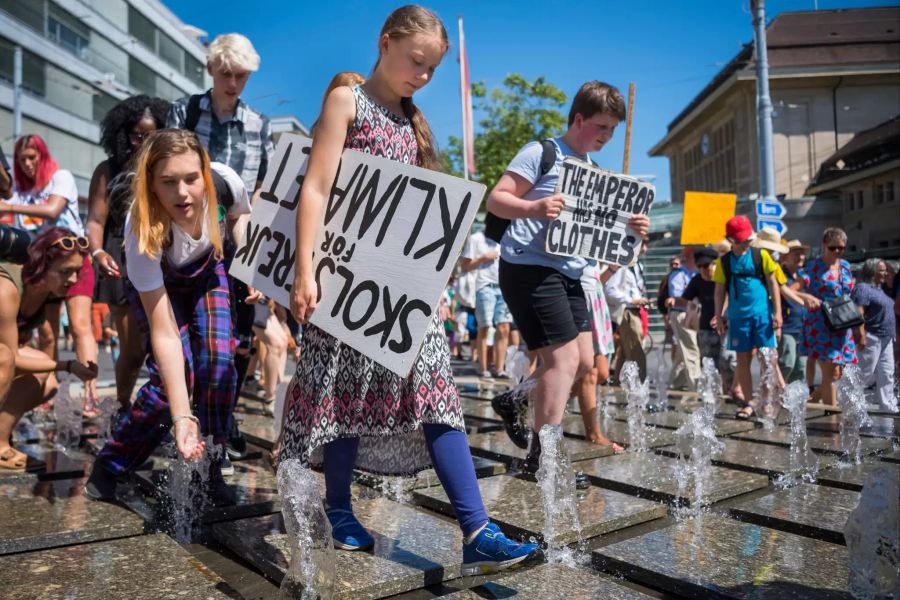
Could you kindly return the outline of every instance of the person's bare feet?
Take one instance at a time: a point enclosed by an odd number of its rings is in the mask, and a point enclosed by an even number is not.
[[[624,452],[624,447],[614,442],[608,438],[600,431],[591,431],[586,436],[586,441],[603,446],[610,447],[616,454]]]

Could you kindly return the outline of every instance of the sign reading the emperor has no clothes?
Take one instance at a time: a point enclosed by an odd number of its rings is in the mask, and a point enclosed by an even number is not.
[[[556,191],[565,197],[565,205],[559,216],[549,224],[546,239],[546,250],[552,254],[583,257],[614,265],[629,266],[637,262],[641,238],[627,225],[632,214],[648,214],[655,196],[655,186],[638,179],[599,168],[577,159],[566,157],[561,166]]]
[[[433,171],[351,150],[345,150],[319,226],[313,256],[313,266],[321,297],[310,322],[395,373],[406,377],[411,369],[439,303],[439,299],[455,265],[485,190],[484,186]],[[295,134],[284,134],[280,139],[260,196],[255,203],[245,236],[235,256],[230,273],[287,308],[294,276],[297,214],[300,188],[305,176],[312,140]]]

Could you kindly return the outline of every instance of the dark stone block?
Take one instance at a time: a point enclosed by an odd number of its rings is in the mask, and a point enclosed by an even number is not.
[[[472,455],[500,461],[508,464],[517,459],[524,459],[528,452],[515,446],[504,431],[494,431],[469,434],[468,439]],[[612,454],[612,450],[608,447],[603,446],[576,439],[566,439],[566,446],[571,461],[580,461]]]
[[[871,459],[859,464],[855,464],[839,463],[835,466],[831,468],[820,472],[817,480],[820,484],[847,489],[855,491],[861,491],[863,487],[865,479],[869,473],[884,466],[885,462]],[[892,463],[899,469],[900,469],[900,464]]]
[[[724,438],[719,440],[724,444],[724,450],[712,457],[712,463],[716,465],[764,474],[771,477],[783,474],[789,470],[790,464],[790,449],[785,447],[736,439]],[[838,459],[834,456],[824,455],[818,455],[819,468],[824,469],[836,463]],[[677,457],[677,449],[673,446],[659,449],[656,451],[672,457]]]
[[[844,544],[843,529],[852,510],[858,505],[860,493],[831,487],[807,484],[802,484],[791,488],[782,490],[766,496],[738,504],[729,509],[733,516],[744,521],[838,544]]]
[[[870,416],[872,424],[860,428],[860,435],[877,437],[896,438],[900,435],[900,428],[897,423],[897,419],[890,417],[874,416]],[[841,416],[838,414],[809,419],[806,424],[808,430],[812,433],[819,431],[831,433],[839,434]]]
[[[848,581],[848,553],[845,547],[730,519],[719,515],[709,514],[701,517],[689,519],[666,528],[595,550],[593,554],[594,565],[603,570],[681,596],[693,598],[752,598],[804,600],[849,600]]]
[[[489,516],[502,527],[507,535],[514,534],[526,539],[530,536],[542,537],[544,518],[541,490],[536,483],[506,475],[479,479],[479,488]],[[589,538],[665,516],[668,511],[664,505],[592,486],[577,493],[577,510],[584,540]],[[415,491],[414,496],[421,504],[453,517],[453,509],[443,488],[434,487]],[[555,539],[556,543],[568,544],[577,541],[577,534],[572,526],[560,526]]]

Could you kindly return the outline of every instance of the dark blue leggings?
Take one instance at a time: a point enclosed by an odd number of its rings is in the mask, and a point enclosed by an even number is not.
[[[470,451],[465,433],[443,424],[423,424],[423,431],[434,468],[450,500],[463,533],[467,537],[489,521],[478,486]],[[326,501],[329,507],[350,509],[350,487],[353,468],[356,460],[359,438],[342,438],[324,445],[324,471],[326,482]]]

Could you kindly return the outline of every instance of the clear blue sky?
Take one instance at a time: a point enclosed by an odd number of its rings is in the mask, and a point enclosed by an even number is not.
[[[507,73],[516,72],[530,79],[543,75],[571,97],[584,80],[602,79],[627,92],[629,81],[636,84],[630,173],[655,175],[659,199],[670,199],[668,159],[648,157],[648,150],[665,135],[667,125],[753,35],[748,0],[621,1],[579,0],[558,2],[525,0],[474,0],[462,2],[436,1],[424,3],[443,18],[453,46],[430,84],[416,95],[416,100],[429,119],[440,145],[446,145],[447,136],[460,134],[457,15],[463,14],[471,79],[484,81],[490,88],[499,84]],[[270,116],[292,114],[309,126],[316,118],[325,86],[336,71],[353,70],[368,74],[377,57],[376,40],[385,16],[402,3],[377,0],[341,0],[318,3],[292,0],[162,0],[184,21],[215,35],[234,31],[248,35],[262,57],[261,69],[251,79],[242,98]],[[817,0],[770,0],[767,4],[767,19],[788,11],[846,8],[877,5],[895,5],[897,1]],[[622,167],[624,124],[620,125],[612,142],[593,157],[604,167],[618,170]]]

